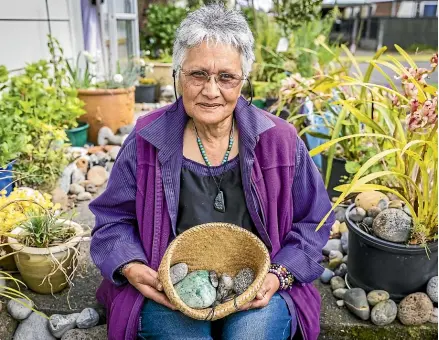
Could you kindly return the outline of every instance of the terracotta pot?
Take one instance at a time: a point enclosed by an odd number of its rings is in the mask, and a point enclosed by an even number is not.
[[[78,89],[78,96],[85,104],[84,108],[86,113],[78,119],[83,122],[87,122],[90,126],[88,132],[88,140],[97,145],[97,138],[99,130],[104,126],[109,127],[115,134],[120,127],[127,125],[132,124],[134,119],[134,93],[135,87],[131,87],[127,89]]]
[[[65,274],[59,269],[54,272],[50,277],[50,283],[43,278],[53,272],[54,262],[53,257],[62,264],[62,268],[68,276],[72,273],[74,265],[73,260],[73,256],[75,252],[73,248],[77,249],[82,238],[83,228],[78,224],[72,221],[60,220],[59,222],[67,226],[72,226],[75,230],[78,236],[61,245],[44,248],[27,247],[20,243],[15,239],[9,236],[8,241],[11,247],[15,251],[19,251],[14,256],[16,264],[24,282],[31,290],[41,294],[49,294],[59,292],[68,286]],[[24,230],[18,226],[11,233],[18,236]]]

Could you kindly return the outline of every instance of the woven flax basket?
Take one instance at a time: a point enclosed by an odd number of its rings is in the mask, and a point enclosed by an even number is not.
[[[192,318],[200,320],[217,320],[235,312],[246,303],[254,299],[268,272],[270,264],[269,254],[264,244],[253,233],[235,225],[223,223],[209,223],[193,227],[179,235],[168,247],[160,265],[158,273],[165,292],[171,302],[183,313]],[[233,277],[242,269],[246,267],[252,268],[255,273],[255,280],[244,293],[229,301],[216,306],[213,311],[211,307],[204,309],[194,309],[189,307],[181,300],[172,284],[169,272],[171,266],[182,262],[187,263],[190,272],[197,270],[214,270],[220,275],[225,273]]]

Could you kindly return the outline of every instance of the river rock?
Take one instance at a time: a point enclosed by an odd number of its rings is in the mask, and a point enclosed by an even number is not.
[[[343,222],[342,224],[341,222],[339,229],[340,229],[340,233],[343,233],[348,231],[348,229],[346,223],[347,222]]]
[[[401,201],[399,200],[393,200],[389,202],[388,208],[401,209],[403,208],[403,205]]]
[[[344,278],[348,271],[348,268],[346,263],[342,263],[340,265],[334,272],[335,275],[340,277]],[[343,260],[341,261],[343,262]]]
[[[234,283],[233,279],[228,275],[224,274],[220,276],[217,291],[216,301],[223,301],[230,293],[233,289]]]
[[[376,217],[382,210],[378,207],[373,207],[367,210],[367,217],[371,217],[372,219]]]
[[[80,169],[76,168],[75,168],[72,173],[71,182],[74,183],[78,183],[84,180],[85,180],[85,175]]]
[[[344,302],[343,300],[337,300],[336,303],[338,307],[343,307],[345,303]]]
[[[321,274],[320,279],[322,283],[329,283],[332,277],[333,279],[334,275],[334,272],[327,268],[325,268],[323,273]]]
[[[405,325],[420,325],[427,322],[430,318],[433,311],[433,305],[428,295],[424,293],[418,292],[419,293],[414,293],[407,296],[402,300],[398,307],[398,317],[401,322]]]
[[[335,234],[339,234],[340,232],[339,228],[340,224],[340,223],[337,219],[332,226],[331,229],[331,231],[333,235]]]
[[[188,267],[186,263],[180,263],[173,265],[170,269],[170,276],[172,284],[174,285],[181,281],[187,276],[188,272]]]
[[[61,338],[66,332],[76,327],[76,321],[80,314],[79,313],[75,313],[73,314],[65,315],[55,314],[51,315],[49,319],[49,329],[53,336],[57,338]]]
[[[329,255],[329,259],[331,260],[336,259],[342,259],[343,257],[343,253],[337,250],[334,250],[330,251]]]
[[[106,325],[101,325],[88,329],[73,329],[66,332],[61,339],[62,340],[107,340],[108,338]]]
[[[329,261],[328,266],[328,267],[330,270],[334,270],[338,268],[342,263],[342,259],[336,258],[337,259],[333,259]]]
[[[438,276],[433,276],[428,282],[426,291],[431,300],[436,303],[438,302]]]
[[[18,298],[17,300],[21,302],[18,302],[14,300],[9,300],[7,305],[7,309],[9,313],[14,319],[19,320],[23,320],[29,317],[29,316],[32,312],[33,311],[29,308],[23,305],[22,303],[29,305],[29,307],[33,308],[34,307],[34,303],[33,302],[23,298]]]
[[[380,200],[384,200],[389,201],[389,198],[384,194],[380,192],[376,191],[369,191],[361,193],[355,197],[355,203],[356,207],[360,207],[366,211],[367,211],[373,207],[377,207]]]
[[[345,294],[347,291],[347,289],[345,288],[338,288],[333,291],[333,295],[337,298],[339,299],[343,299]]]
[[[348,255],[345,255],[342,260],[342,264],[343,263],[347,264],[348,262]]]
[[[350,311],[361,319],[364,320],[368,320],[370,316],[370,309],[367,301],[367,297],[365,291],[360,288],[353,288],[348,290],[345,294],[343,299],[345,302],[345,304]]]
[[[250,268],[245,268],[241,270],[240,270],[236,276],[234,280],[234,285],[233,289],[235,293],[239,295],[245,292],[247,289],[253,282],[255,278],[255,274],[253,270]]]
[[[52,197],[52,201],[55,205],[56,203],[60,204],[61,208],[63,211],[67,211],[68,209],[69,202],[67,193],[63,190],[60,188],[56,188],[50,193]]]
[[[378,202],[378,206],[382,211],[388,208],[389,200],[383,199]]]
[[[97,192],[98,190],[97,186],[96,185],[92,183],[89,183],[85,185],[85,190],[90,193],[92,193],[92,194]]]
[[[371,217],[365,217],[362,222],[367,226],[367,227],[372,228],[373,224],[373,220],[375,220]]]
[[[438,322],[438,308],[434,307],[431,315],[429,321],[431,323],[437,324]]]
[[[380,326],[384,326],[389,324],[393,322],[396,318],[398,310],[396,303],[392,300],[387,300],[380,302],[374,306],[371,312],[371,321],[376,325]]]
[[[341,223],[345,222],[346,209],[342,207],[339,206],[334,209],[335,219]]]
[[[84,201],[91,200],[92,198],[92,197],[91,193],[87,192],[83,192],[79,194],[76,199],[79,201]]]
[[[84,192],[85,190],[85,188],[79,184],[77,183],[73,183],[70,185],[69,192],[70,194],[74,194],[77,195]]]
[[[363,208],[359,207],[353,207],[349,212],[349,217],[352,221],[357,222],[361,222],[366,216],[366,212]]]
[[[59,188],[62,189],[63,192],[67,194],[69,190],[69,187],[72,182],[72,174],[75,168],[76,169],[77,168],[75,164],[76,163],[72,163],[68,165],[67,165],[63,171],[61,177],[59,181]]]
[[[343,252],[343,249],[341,244],[341,240],[337,239],[329,239],[327,243],[323,248],[322,251],[324,255],[328,256],[331,250],[337,250],[341,252]]]
[[[182,301],[186,303],[189,307],[194,308],[200,309],[209,307],[213,304],[216,298],[216,291],[210,282],[209,276],[209,272],[205,270],[200,270],[189,273],[183,280],[176,284],[175,288],[178,294]]]
[[[33,312],[23,321],[19,325],[14,335],[14,340],[56,340],[56,338],[50,333],[48,325],[49,321],[44,317],[34,312]]]
[[[85,329],[93,327],[97,325],[99,321],[99,315],[95,309],[91,308],[85,308],[78,316],[76,320],[76,326],[81,329]]]
[[[81,172],[85,175],[87,173],[88,169],[88,159],[86,157],[82,157],[78,159],[75,162],[77,169],[81,170]]]
[[[135,126],[134,122],[133,124],[126,125],[119,128],[119,133],[122,135],[130,134],[134,128]]]
[[[374,219],[373,226],[373,230],[376,235],[381,238],[385,240],[397,243],[402,243],[407,241],[410,235],[411,230],[412,226],[412,219],[400,209],[389,208],[383,211]]]
[[[410,217],[412,217],[412,214],[410,210],[406,204],[403,209],[404,212]]]
[[[209,278],[211,283],[213,287],[217,288],[219,283],[218,278],[218,274],[214,271],[209,271]]]
[[[341,243],[343,251],[343,253],[348,254],[349,248],[349,243],[348,245],[349,239],[349,233],[348,231],[341,233]]]
[[[346,286],[344,279],[340,277],[336,276],[335,276],[330,279],[331,288],[333,291],[341,288],[345,288]]]
[[[99,187],[100,186],[101,186],[106,182],[108,178],[108,174],[104,167],[100,166],[93,166],[88,172],[87,176],[87,180]]]
[[[372,306],[372,307],[376,305],[380,302],[388,300],[390,298],[389,293],[383,290],[374,290],[370,292],[369,292],[367,296],[367,300],[370,306]]]
[[[111,160],[115,160],[118,154],[121,149],[121,147],[119,146],[115,146],[109,151],[109,155],[111,158]]]

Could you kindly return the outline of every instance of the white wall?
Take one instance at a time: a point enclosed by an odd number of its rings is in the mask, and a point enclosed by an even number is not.
[[[26,63],[49,58],[49,52],[47,46],[47,35],[49,32],[48,21],[48,17],[46,9],[46,0],[0,0],[0,65],[5,65],[10,71],[17,71],[23,68]],[[83,43],[80,4],[80,0],[47,0],[48,4],[51,29],[53,34],[60,42],[67,58],[75,57],[78,52],[83,49]]]

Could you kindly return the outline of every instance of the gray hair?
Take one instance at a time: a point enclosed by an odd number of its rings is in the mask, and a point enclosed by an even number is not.
[[[173,69],[176,70],[184,61],[187,50],[200,44],[204,41],[211,41],[224,44],[231,45],[239,51],[241,55],[241,60],[242,70],[245,76],[248,76],[255,58],[253,50],[254,40],[253,35],[245,18],[242,13],[236,10],[230,10],[219,4],[211,4],[202,7],[188,15],[179,26],[174,43],[173,50]]]

